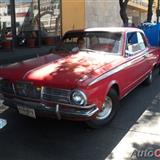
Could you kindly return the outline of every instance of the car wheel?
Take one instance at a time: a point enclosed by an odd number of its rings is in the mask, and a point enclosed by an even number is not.
[[[152,83],[153,79],[153,72],[151,71],[147,77],[144,82],[144,85],[150,85]]]
[[[105,101],[103,105],[102,111],[99,112],[94,120],[90,120],[86,122],[89,127],[94,128],[99,128],[104,125],[110,122],[113,118],[119,106],[119,101],[117,92],[113,89],[111,89],[105,99]]]

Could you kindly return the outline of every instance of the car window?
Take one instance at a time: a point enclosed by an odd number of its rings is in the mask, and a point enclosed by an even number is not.
[[[143,36],[140,32],[129,32],[131,33],[127,33],[126,49],[126,53],[129,57],[130,56],[134,55],[140,51],[144,50],[146,47],[146,46]]]
[[[77,44],[77,42],[79,38],[84,40],[85,43],[84,48],[87,49],[91,49],[91,50],[107,52],[107,53],[120,54],[120,49],[122,45],[122,33],[118,32],[117,33],[107,32],[103,32],[97,31],[99,32],[93,31],[89,31],[91,32],[81,32],[83,33],[75,32],[70,32],[63,37],[63,42],[66,49],[71,52],[72,52],[74,47],[76,51],[77,50],[79,49],[75,46],[79,46]]]
[[[138,32],[137,34],[138,42],[139,46],[141,50],[144,50],[146,47],[144,40],[144,39],[141,33]]]

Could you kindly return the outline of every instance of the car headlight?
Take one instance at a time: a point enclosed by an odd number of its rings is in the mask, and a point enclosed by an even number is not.
[[[78,105],[82,106],[87,104],[87,97],[86,96],[82,91],[78,90],[73,90],[71,93],[70,100],[72,104]]]

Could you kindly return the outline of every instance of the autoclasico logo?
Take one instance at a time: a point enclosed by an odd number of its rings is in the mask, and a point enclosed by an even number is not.
[[[131,158],[143,158],[141,157],[145,158],[149,158],[154,157],[160,159],[160,148],[156,149],[152,148],[147,148],[149,149],[136,150],[132,153]]]

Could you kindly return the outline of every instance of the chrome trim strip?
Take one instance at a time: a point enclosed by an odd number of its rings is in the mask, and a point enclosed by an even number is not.
[[[86,111],[82,112],[61,112],[62,115],[64,113],[66,115],[72,115],[73,117],[73,115],[78,117],[79,116],[90,117],[96,114],[99,110],[98,108],[93,108],[92,110],[85,112]]]
[[[12,87],[14,95],[16,95],[16,92],[15,88],[14,83],[12,83]]]
[[[26,107],[35,109],[44,111],[51,112],[57,115],[58,120],[59,120],[64,117],[68,116],[69,119],[69,117],[72,118],[84,117],[85,118],[93,116],[97,113],[98,113],[99,109],[99,108],[94,105],[87,106],[89,107],[87,108],[77,108],[76,106],[75,110],[67,110],[63,111],[63,107],[65,108],[65,106],[61,106],[59,105],[61,104],[56,104],[56,107],[52,107],[44,105],[44,104],[32,102],[25,101],[17,99],[11,99],[4,97],[4,104],[11,105],[9,104],[13,104],[18,105],[16,104],[21,103],[22,107],[23,105],[25,106],[26,104]],[[16,108],[16,106],[12,105],[12,107]],[[62,110],[60,109],[61,107],[62,109]]]
[[[79,106],[70,104],[66,104],[57,102],[53,102],[53,105],[56,105],[57,104],[72,108],[79,109],[89,109],[95,106],[95,104],[93,104],[85,106]],[[22,103],[26,103],[30,105],[35,105],[36,107],[37,104],[48,108],[48,106],[46,106],[46,105],[42,103],[32,102],[27,101],[18,99],[16,98],[11,99],[14,101],[16,101]],[[8,98],[5,97],[6,101]],[[48,102],[50,102],[49,100]]]
[[[59,112],[59,104],[57,104],[56,107],[56,114],[59,121],[61,118],[61,116]]]
[[[85,109],[89,109],[93,107],[94,106],[96,105],[94,104],[89,105],[85,106],[81,106],[69,104],[59,103],[58,104],[67,106],[68,107],[74,108]],[[56,103],[55,101],[54,103]]]
[[[44,87],[42,85],[40,96],[41,101],[43,99]]]
[[[90,86],[108,77],[122,70],[128,66],[130,65],[124,64],[114,69],[112,69],[112,70],[105,73],[94,80],[88,85]]]
[[[145,58],[143,57],[149,53],[145,54],[142,54],[142,55],[135,58],[117,67],[105,73],[94,80],[90,83],[89,82],[89,86],[90,86],[108,77],[126,68],[131,65],[134,61],[141,60],[143,58]]]

